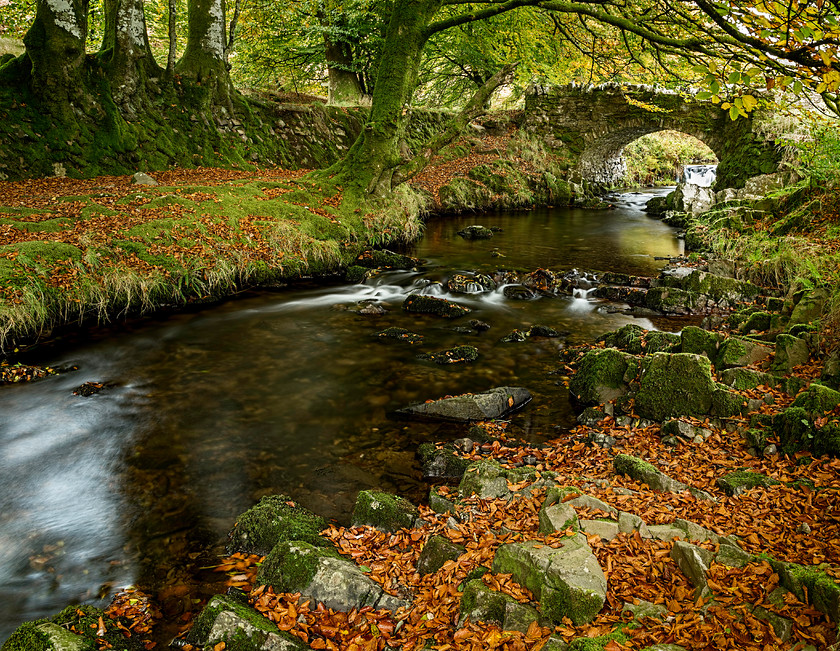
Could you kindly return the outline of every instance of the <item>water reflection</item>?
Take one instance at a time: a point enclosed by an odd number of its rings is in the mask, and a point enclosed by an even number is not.
[[[0,603],[0,639],[4,639],[20,621],[50,614],[72,601],[96,601],[98,593],[131,583],[154,590],[190,564],[197,554],[219,542],[238,515],[264,494],[284,492],[329,518],[346,521],[358,490],[374,486],[419,497],[425,490],[413,457],[419,441],[459,437],[465,431],[458,426],[408,423],[389,419],[388,413],[415,401],[506,384],[527,385],[535,401],[512,421],[520,435],[535,440],[554,434],[554,425],[570,425],[573,417],[565,392],[547,374],[555,368],[559,339],[505,345],[498,340],[512,330],[540,323],[571,332],[570,343],[582,342],[634,319],[607,312],[583,296],[513,302],[498,291],[453,297],[493,326],[489,332],[465,334],[452,330],[457,323],[403,313],[400,306],[407,292],[444,280],[457,271],[494,271],[499,268],[610,270],[641,274],[654,273],[662,265],[652,257],[678,255],[681,249],[672,229],[646,217],[639,209],[650,195],[624,195],[612,211],[553,210],[432,220],[413,254],[430,260],[425,271],[386,273],[364,286],[329,286],[260,293],[196,313],[176,315],[98,332],[94,338],[41,352],[51,365],[77,364],[79,371],[32,384],[0,388]],[[418,348],[370,336],[389,326],[406,327],[425,336],[423,352],[469,343],[480,349],[475,365],[440,366],[416,359]],[[504,229],[493,240],[467,242],[454,233],[473,222]],[[89,398],[73,396],[72,389],[87,381],[108,382],[112,388]],[[375,298],[388,312],[376,318],[355,313],[356,302]]]

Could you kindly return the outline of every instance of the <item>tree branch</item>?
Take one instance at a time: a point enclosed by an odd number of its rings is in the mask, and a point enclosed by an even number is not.
[[[501,86],[511,82],[519,62],[506,65],[484,83],[469,101],[465,107],[449,121],[444,131],[430,139],[420,147],[419,153],[398,168],[391,179],[393,187],[414,177],[428,165],[432,158],[439,150],[453,141],[458,137],[469,122],[485,112],[487,102],[495,90]]]

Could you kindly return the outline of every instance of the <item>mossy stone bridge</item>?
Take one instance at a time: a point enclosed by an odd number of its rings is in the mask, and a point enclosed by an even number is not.
[[[643,135],[664,130],[674,130],[696,137],[714,151],[719,161],[716,187],[720,189],[728,187],[740,188],[748,178],[777,171],[781,155],[772,141],[757,131],[760,116],[730,120],[728,112],[707,101],[697,101],[667,90],[646,86],[607,84],[597,87],[572,85],[549,89],[533,89],[526,97],[524,128],[539,135],[559,154],[567,158],[574,169],[572,180],[584,180],[608,187],[620,186],[625,173],[622,153],[625,146]]]

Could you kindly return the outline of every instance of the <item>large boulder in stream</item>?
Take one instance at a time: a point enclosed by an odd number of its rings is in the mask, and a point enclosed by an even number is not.
[[[531,394],[527,389],[520,387],[498,387],[484,392],[475,394],[469,393],[457,396],[443,398],[406,407],[397,411],[398,415],[456,422],[464,422],[490,420],[500,417],[527,404],[531,399]]]
[[[328,608],[347,612],[369,606],[375,609],[385,609],[395,612],[401,607],[407,606],[408,602],[386,593],[354,563],[340,556],[333,550],[321,549],[300,541],[280,542],[263,561],[257,576],[257,584],[273,586],[275,592],[300,593],[303,600],[310,599],[314,604],[322,603]]]

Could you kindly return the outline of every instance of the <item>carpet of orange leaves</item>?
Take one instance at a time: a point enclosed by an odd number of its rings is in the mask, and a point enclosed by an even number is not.
[[[641,628],[626,629],[628,642],[610,642],[609,650],[640,649],[656,644],[678,644],[690,649],[735,649],[753,651],[802,648],[807,643],[821,650],[834,642],[837,625],[816,609],[788,594],[782,607],[769,603],[768,597],[781,581],[766,561],[756,561],[739,569],[713,564],[708,577],[716,599],[709,603],[695,597],[694,588],[670,557],[672,542],[643,539],[637,534],[621,534],[611,542],[590,535],[590,544],[609,580],[606,606],[592,623],[576,627],[569,620],[552,629],[534,624],[526,631],[503,631],[494,625],[468,621],[459,627],[460,587],[469,574],[480,566],[489,566],[499,544],[530,539],[552,546],[560,545],[570,530],[545,536],[537,533],[542,493],[509,501],[471,499],[461,508],[457,528],[444,516],[421,506],[422,527],[388,534],[369,528],[331,527],[324,532],[340,552],[364,568],[387,592],[412,599],[411,608],[394,614],[367,608],[349,613],[335,612],[301,598],[300,594],[275,594],[270,587],[254,585],[259,557],[235,555],[218,568],[231,574],[227,582],[248,592],[251,603],[282,630],[289,631],[314,648],[348,651],[382,651],[386,646],[413,651],[429,645],[439,651],[538,650],[551,634],[567,640],[608,634],[631,619],[621,608],[642,598],[668,608],[665,620],[643,619]],[[803,463],[776,455],[761,459],[748,456],[741,436],[718,428],[704,445],[663,446],[656,425],[642,429],[619,427],[608,417],[597,428],[619,439],[613,451],[587,447],[582,441],[589,430],[581,426],[545,447],[521,447],[498,442],[473,455],[476,459],[491,456],[507,466],[516,463],[525,453],[538,457],[538,468],[558,472],[565,482],[620,509],[640,515],[648,524],[669,523],[681,517],[721,534],[738,535],[745,550],[807,565],[827,563],[829,574],[840,575],[840,459],[816,458]],[[700,501],[688,494],[656,493],[626,477],[614,475],[611,459],[619,451],[650,459],[669,475],[715,494],[717,502]],[[467,552],[432,575],[420,576],[415,569],[422,547],[431,535],[440,535],[465,546]],[[738,467],[761,472],[788,484],[753,489],[737,497],[727,497],[715,486],[715,479]],[[532,601],[532,595],[506,575],[484,574],[485,584],[522,602]],[[758,605],[792,621],[792,640],[783,643],[770,624],[752,614]],[[776,410],[790,402],[790,397],[767,388],[777,399]],[[805,479],[814,482],[820,490],[792,482]],[[578,512],[581,517],[599,517],[603,512]],[[801,523],[808,524],[812,532],[804,534]],[[804,366],[798,370],[805,376],[812,370]],[[456,489],[438,488],[443,495]],[[702,543],[712,551],[714,543]]]

